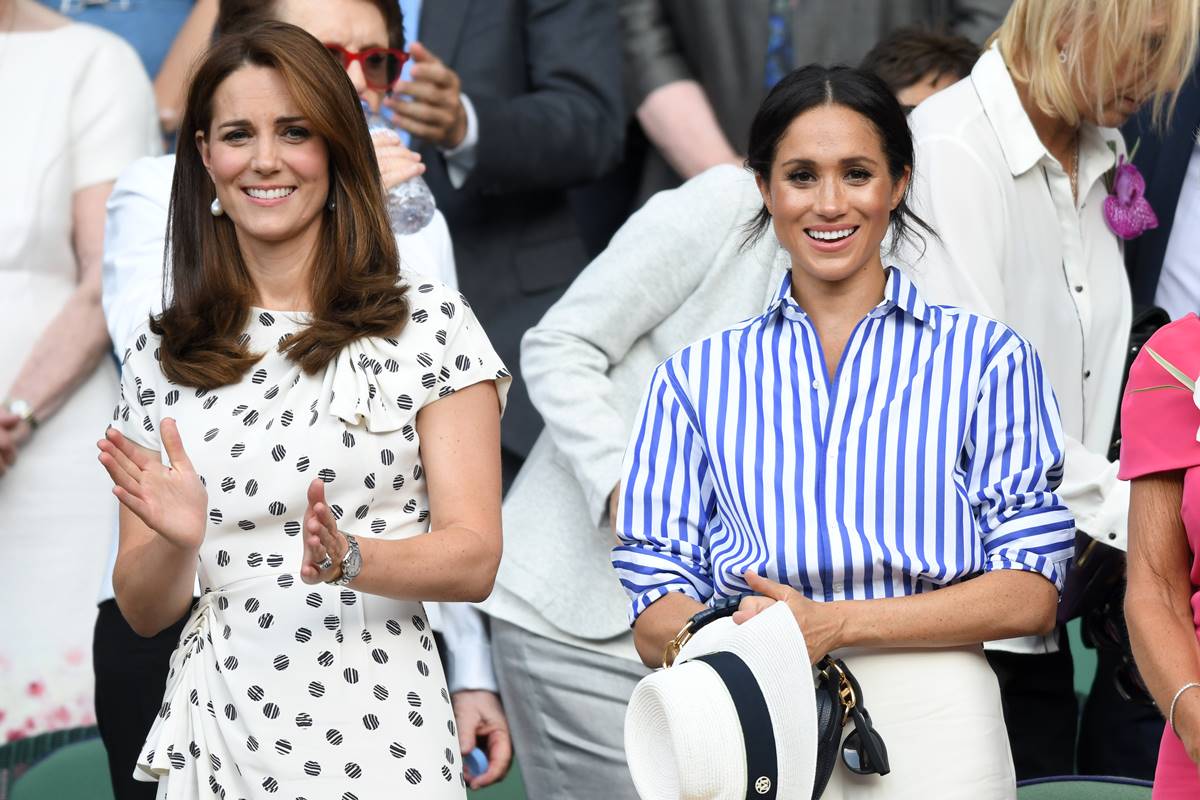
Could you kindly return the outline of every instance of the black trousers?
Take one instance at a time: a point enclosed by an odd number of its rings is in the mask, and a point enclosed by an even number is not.
[[[1061,649],[1057,654],[1019,654],[987,650],[987,657],[999,681],[1004,714],[1018,780],[1055,775],[1099,774],[1152,780],[1164,721],[1153,706],[1124,700],[1116,690],[1112,675],[1119,661],[1100,650],[1097,672],[1082,715],[1082,725],[1074,686],[1074,666],[1065,630],[1060,637]]]
[[[170,659],[188,615],[154,637],[145,638],[134,632],[122,615],[114,599],[100,603],[93,638],[93,663],[95,675],[95,705],[98,726],[107,754],[115,800],[154,800],[158,783],[137,781],[132,777],[138,756],[163,700]]]

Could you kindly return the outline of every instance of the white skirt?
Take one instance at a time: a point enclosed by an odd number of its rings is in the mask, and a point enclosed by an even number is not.
[[[847,648],[833,654],[843,659],[859,682],[874,726],[886,744],[891,770],[887,776],[857,775],[847,769],[839,756],[822,800],[860,800],[865,799],[1014,800],[1016,796],[1015,775],[997,682],[979,644],[956,648],[930,649],[883,649]],[[855,730],[851,721],[845,728],[844,737]]]

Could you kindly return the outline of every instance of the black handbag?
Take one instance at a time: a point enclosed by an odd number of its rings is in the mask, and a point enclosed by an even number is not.
[[[814,687],[816,704],[817,738],[816,768],[812,800],[820,800],[836,765],[840,753],[847,768],[856,773],[886,775],[890,770],[885,743],[873,725],[865,705],[861,687],[843,660],[826,655],[814,666]],[[697,631],[716,620],[734,615],[742,599],[753,595],[745,594],[724,598],[694,615],[668,645],[664,654],[663,667],[670,667],[683,646]],[[853,721],[855,730],[842,742],[843,730],[848,721]]]

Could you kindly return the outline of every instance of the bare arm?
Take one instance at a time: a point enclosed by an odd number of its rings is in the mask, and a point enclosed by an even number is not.
[[[212,37],[218,9],[218,0],[196,0],[194,7],[172,44],[154,81],[154,91],[159,111],[160,123],[164,133],[172,133],[177,130],[184,103],[191,70],[200,55],[206,50]]]
[[[673,592],[664,596],[647,607],[637,619],[634,626],[634,634],[635,646],[644,664],[650,667],[661,666],[666,645],[675,637],[689,618],[705,608],[703,604],[684,594]]]
[[[1137,665],[1160,710],[1166,715],[1176,691],[1186,683],[1200,681],[1200,645],[1197,641],[1191,604],[1190,551],[1180,512],[1183,490],[1182,472],[1150,474],[1132,481],[1129,523],[1129,542],[1125,612]],[[1200,764],[1200,689],[1192,689],[1181,695],[1176,708],[1176,728],[1192,760]]]
[[[724,163],[739,165],[743,158],[737,154],[720,128],[710,103],[701,86],[693,80],[687,79],[666,84],[652,91],[637,108],[636,116],[647,136],[675,171],[685,180],[695,176],[709,168]]]
[[[5,396],[24,400],[32,404],[35,419],[41,421],[52,415],[70,396],[73,390],[91,374],[109,346],[101,303],[101,260],[105,214],[105,203],[113,184],[109,181],[81,189],[73,194],[73,243],[78,269],[78,286],[38,338]],[[16,448],[28,438],[30,431],[25,423],[15,424],[15,417],[8,425],[9,415],[0,415],[0,476],[15,458]]]
[[[399,541],[358,537],[364,565],[351,587],[362,592],[406,599],[479,602],[489,597],[501,555],[499,425],[499,404],[494,382],[476,383],[420,409],[416,424],[427,482],[431,514],[431,532]],[[324,499],[324,485],[317,479],[309,488],[309,508],[305,515],[306,547],[301,576],[309,584],[336,579],[347,545]],[[316,567],[327,551],[335,566],[323,573]]]
[[[830,651],[849,646],[890,647],[948,647],[1026,635],[1047,633],[1054,628],[1058,595],[1055,586],[1039,574],[1013,570],[996,570],[959,584],[923,594],[877,600],[814,602],[795,590],[749,572],[745,580],[761,595],[744,599],[733,620],[743,623],[778,600],[789,604],[803,632],[814,663]],[[634,627],[636,649],[646,666],[660,666],[666,646],[690,617],[705,607],[692,598],[673,592],[656,601],[640,615]]]

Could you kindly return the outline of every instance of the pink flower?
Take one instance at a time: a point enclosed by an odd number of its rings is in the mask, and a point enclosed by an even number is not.
[[[45,685],[40,681],[34,681],[28,684],[27,691],[28,695],[34,697],[39,697],[45,692]]]
[[[1112,193],[1104,200],[1104,214],[1107,225],[1117,236],[1124,240],[1136,238],[1147,230],[1157,228],[1158,222],[1156,215],[1144,196],[1145,188],[1145,180],[1136,166],[1128,162],[1121,156],[1118,161],[1112,183]]]

